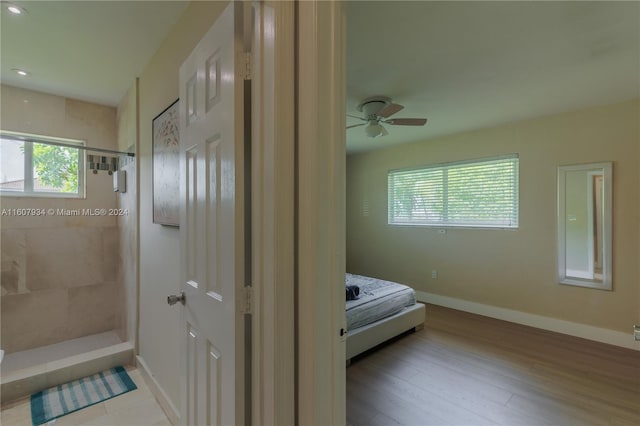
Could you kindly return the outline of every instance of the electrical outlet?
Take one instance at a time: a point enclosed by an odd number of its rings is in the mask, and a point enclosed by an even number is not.
[[[634,338],[636,341],[640,341],[640,325],[634,325],[633,329],[634,331]]]
[[[432,270],[431,274],[431,278],[433,279],[437,279],[438,275],[437,270]]]

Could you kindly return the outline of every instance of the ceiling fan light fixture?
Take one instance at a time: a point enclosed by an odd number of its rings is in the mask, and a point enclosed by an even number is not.
[[[368,137],[373,138],[383,135],[384,131],[384,127],[377,122],[373,121],[370,121],[368,125],[365,128],[365,132]]]
[[[357,110],[363,113],[364,116],[359,116],[347,114],[347,116],[361,121],[360,123],[346,126],[347,129],[364,126],[365,135],[370,138],[374,138],[390,134],[381,123],[392,125],[409,126],[423,126],[427,123],[427,118],[388,118],[405,108],[404,106],[392,102],[391,98],[380,96],[375,96],[364,100],[357,106]]]

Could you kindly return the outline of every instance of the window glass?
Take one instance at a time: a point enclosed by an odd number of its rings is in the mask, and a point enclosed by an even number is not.
[[[23,191],[25,178],[24,174],[24,147],[25,143],[21,141],[8,140],[2,139],[0,143],[0,189],[4,191]]]
[[[518,172],[519,162],[517,154],[503,157],[429,166],[417,169],[390,171],[388,177],[389,224],[440,226],[501,227],[517,228],[518,224]]]
[[[57,139],[14,133],[4,132],[0,137],[0,191],[5,195],[48,196],[84,197],[84,151],[78,148],[56,145],[61,143],[69,145],[83,146],[83,142]]]

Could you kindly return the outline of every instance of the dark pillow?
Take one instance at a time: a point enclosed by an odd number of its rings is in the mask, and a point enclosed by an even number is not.
[[[360,291],[359,287],[355,285],[347,285],[346,288],[346,300],[354,300],[358,299],[358,298]]]

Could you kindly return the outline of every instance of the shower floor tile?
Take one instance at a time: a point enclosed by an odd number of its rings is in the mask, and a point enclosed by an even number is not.
[[[138,387],[138,389],[57,419],[49,424],[58,426],[170,426],[171,424],[145,383],[143,377],[135,367],[127,367],[127,372]],[[2,425],[21,426],[31,426],[30,405],[30,398],[24,398],[5,407],[0,414]]]

